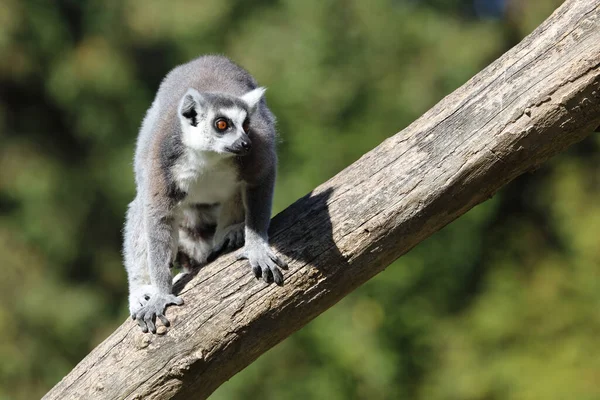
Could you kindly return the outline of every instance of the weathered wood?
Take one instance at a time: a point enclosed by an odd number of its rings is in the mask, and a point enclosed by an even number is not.
[[[133,321],[127,321],[93,351],[46,395],[45,399],[127,399],[206,398],[221,384],[269,349],[317,316],[417,244],[474,206],[490,197],[503,185],[584,137],[600,124],[600,0],[572,0],[566,2],[542,25],[515,47],[433,108],[406,129],[387,140],[349,167],[277,216],[272,223],[272,243],[290,264],[284,287],[269,286],[254,279],[246,262],[234,262],[232,255],[222,257],[202,270],[182,291],[185,305],[167,310],[174,325],[164,336],[143,335]]]

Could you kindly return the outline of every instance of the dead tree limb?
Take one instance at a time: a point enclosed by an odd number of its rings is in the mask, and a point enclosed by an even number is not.
[[[379,272],[417,244],[477,204],[489,198],[506,183],[582,139],[600,125],[600,0],[569,0],[529,36],[401,132],[390,138],[350,166],[278,215],[272,222],[271,241],[290,265],[283,288],[256,281],[245,262],[235,262],[231,255],[222,257],[203,269],[182,291],[185,305],[167,310],[173,326],[163,337],[143,334],[133,321],[127,321],[94,350],[46,395],[44,399],[129,399],[206,398],[222,383]]]

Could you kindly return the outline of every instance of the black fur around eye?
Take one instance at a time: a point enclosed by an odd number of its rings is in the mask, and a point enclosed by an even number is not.
[[[230,124],[228,120],[224,118],[217,118],[214,123],[215,128],[220,132],[223,132],[227,130],[230,126]]]
[[[243,123],[242,127],[245,133],[247,134],[249,130],[250,120],[246,118]]]

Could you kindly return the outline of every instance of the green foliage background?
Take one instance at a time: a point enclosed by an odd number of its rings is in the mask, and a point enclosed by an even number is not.
[[[137,130],[163,75],[176,65],[204,53],[224,53],[248,69],[268,88],[267,99],[278,118],[281,137],[279,176],[274,211],[278,212],[413,120],[528,34],[560,4],[559,0],[507,1],[505,12],[493,18],[476,14],[474,5],[502,3],[482,0],[287,0],[75,1],[2,0],[0,7],[0,227],[0,399],[29,399],[41,396],[126,318],[126,277],[120,260],[120,236],[126,205],[133,197],[132,154]],[[596,134],[531,174],[521,177],[490,200],[442,230],[221,387],[213,399],[466,399],[600,399],[600,357],[598,351],[600,324],[600,140]]]

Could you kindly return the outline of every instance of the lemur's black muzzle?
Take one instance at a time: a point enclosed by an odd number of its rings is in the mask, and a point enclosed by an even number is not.
[[[252,145],[250,138],[244,134],[231,145],[227,150],[237,155],[246,155],[251,151]]]

